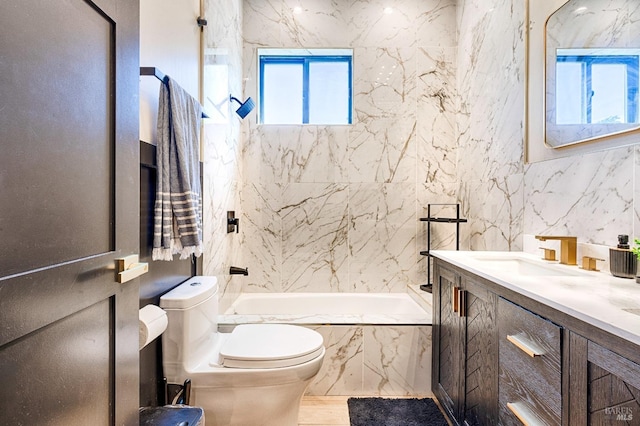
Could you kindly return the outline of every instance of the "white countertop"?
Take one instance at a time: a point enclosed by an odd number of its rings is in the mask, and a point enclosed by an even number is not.
[[[437,250],[430,253],[436,257],[507,288],[629,341],[640,346],[640,285],[633,279],[618,278],[604,272],[586,271],[576,266],[561,265],[556,262],[548,262],[530,254],[519,252],[449,251]],[[531,267],[531,274],[514,272],[516,263]],[[508,262],[501,265],[502,261]]]

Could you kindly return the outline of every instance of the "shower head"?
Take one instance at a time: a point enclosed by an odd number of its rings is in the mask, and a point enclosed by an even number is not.
[[[253,101],[251,97],[247,98],[245,102],[244,103],[239,100],[231,95],[230,96],[230,101],[234,101],[239,102],[240,106],[236,111],[239,117],[243,119],[253,110],[255,106],[255,102]]]

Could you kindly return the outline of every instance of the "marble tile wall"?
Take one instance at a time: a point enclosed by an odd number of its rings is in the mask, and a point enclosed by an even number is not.
[[[571,233],[585,243],[613,245],[618,234],[640,235],[640,173],[640,148],[632,146],[529,164],[524,163],[525,50],[524,45],[525,3],[519,0],[395,1],[393,14],[384,15],[382,1],[236,0],[216,4],[206,33],[205,92],[213,96],[208,109],[221,112],[205,126],[205,273],[220,276],[224,305],[240,291],[404,291],[407,284],[419,284],[425,281],[425,260],[417,253],[426,246],[425,226],[417,220],[426,214],[426,203],[460,202],[469,223],[462,226],[464,248],[479,250],[521,250],[524,234]],[[256,48],[261,47],[304,47],[353,47],[355,76],[355,118],[353,126],[258,126],[255,113],[240,122],[220,97],[230,93],[256,97]],[[440,226],[433,228],[434,247],[452,248],[455,240],[451,228]],[[241,238],[224,232],[224,218],[228,209],[240,211]],[[250,277],[230,277],[225,273],[230,265],[249,267]],[[375,84],[382,65],[395,70],[386,86]],[[292,7],[300,5],[303,13],[295,14]]]
[[[240,236],[226,233],[226,210],[239,210],[242,175],[240,156],[240,122],[232,115],[228,100],[229,93],[242,93],[242,0],[226,0],[222,2],[205,0],[205,16],[209,23],[205,30],[203,77],[204,109],[211,118],[203,123],[203,148],[202,157],[204,162],[203,191],[204,241],[203,274],[217,276],[220,290],[221,309],[226,309],[239,294],[242,281],[236,276],[229,276],[228,271],[230,266],[243,266]]]
[[[417,253],[425,247],[424,226],[418,221],[427,203],[455,202],[458,183],[456,171],[455,107],[456,9],[454,0],[351,1],[347,0],[243,0],[244,72],[244,96],[256,96],[256,49],[261,47],[308,48],[335,47],[352,48],[354,56],[354,123],[350,126],[260,126],[254,113],[242,123],[242,246],[244,261],[251,272],[242,285],[246,291],[360,292],[364,291],[401,292],[409,285],[425,282],[425,260]],[[442,246],[450,246],[454,241],[452,229],[434,229],[434,240]],[[377,80],[382,71],[389,78],[384,85]],[[384,14],[385,7],[393,7],[393,13]]]
[[[520,0],[463,0],[458,2],[457,26],[459,33],[457,64],[457,84],[460,97],[457,119],[457,132],[459,156],[458,169],[460,184],[458,196],[470,221],[466,229],[465,247],[475,250],[520,250],[522,246],[522,225],[524,209],[523,197],[524,183],[523,141],[524,127],[524,29],[525,3]]]
[[[322,326],[314,328],[323,335],[327,352],[321,369],[307,391],[307,395],[377,395],[386,396],[431,395],[431,326]]]

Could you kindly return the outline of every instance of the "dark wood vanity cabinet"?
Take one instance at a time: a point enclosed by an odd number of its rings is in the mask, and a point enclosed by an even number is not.
[[[433,300],[435,313],[433,351],[433,390],[451,419],[456,419],[458,424],[477,425],[497,425],[498,373],[498,347],[496,323],[497,296],[482,286],[448,269],[442,267],[436,270],[437,283],[434,287]]]
[[[640,365],[606,348],[575,333],[570,333],[571,358],[570,363],[570,395],[569,416],[571,425],[640,425]]]
[[[457,425],[580,425],[640,425],[640,348],[631,342],[609,334],[598,327],[586,323],[436,258],[434,265],[433,298],[433,345],[432,390],[453,423]]]

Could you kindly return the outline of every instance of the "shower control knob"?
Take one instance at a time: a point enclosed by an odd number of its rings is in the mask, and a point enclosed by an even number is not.
[[[231,233],[234,232],[234,228],[236,233],[239,233],[239,218],[235,217],[235,212],[233,211],[228,211],[227,214],[227,233]]]

